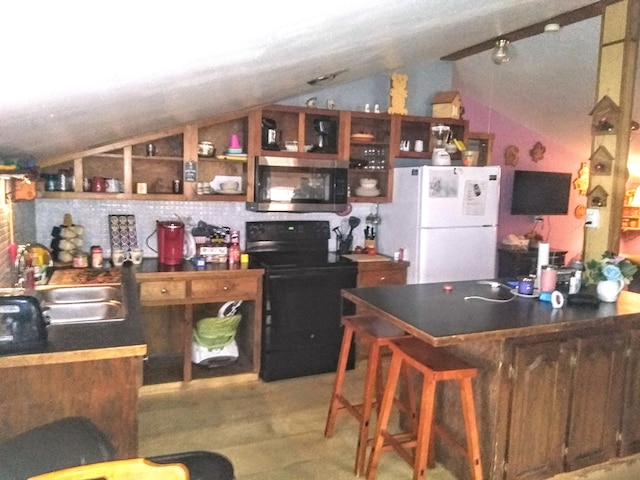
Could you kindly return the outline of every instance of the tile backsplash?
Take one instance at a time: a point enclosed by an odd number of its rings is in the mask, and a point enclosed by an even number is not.
[[[201,220],[209,224],[229,226],[233,230],[239,230],[241,234],[241,247],[244,248],[245,221],[283,220],[329,220],[332,229],[340,226],[345,217],[330,213],[306,213],[302,214],[280,213],[260,213],[247,211],[243,202],[129,201],[66,200],[48,199],[37,199],[36,204],[36,241],[50,247],[52,227],[62,224],[65,213],[72,214],[73,223],[84,226],[84,250],[88,251],[93,244],[102,246],[106,257],[110,256],[111,250],[108,226],[108,216],[112,214],[131,214],[135,215],[139,246],[144,249],[145,257],[156,257],[157,243],[155,233],[156,221],[180,219],[186,223],[190,220],[195,224]],[[364,241],[363,230],[366,216],[372,211],[373,204],[353,204],[353,210],[350,215],[361,218],[361,226],[354,231],[354,245],[362,245]],[[331,251],[335,251],[335,235],[333,234],[328,246]]]

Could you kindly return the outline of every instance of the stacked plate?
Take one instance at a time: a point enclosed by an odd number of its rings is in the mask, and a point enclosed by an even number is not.
[[[366,197],[372,197],[379,196],[381,192],[377,186],[378,181],[374,178],[360,178],[360,184],[355,190],[356,195]]]
[[[355,191],[356,195],[366,197],[372,197],[379,196],[381,192],[380,191],[377,187],[368,187],[360,186],[355,189]]]

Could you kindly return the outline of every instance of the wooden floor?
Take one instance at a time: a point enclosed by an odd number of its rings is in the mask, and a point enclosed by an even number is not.
[[[146,395],[142,397],[139,418],[139,449],[142,456],[193,450],[209,450],[225,454],[234,464],[237,480],[302,480],[307,479],[354,480],[353,466],[356,443],[357,425],[353,418],[345,414],[338,419],[334,436],[327,440],[323,434],[334,374],[327,374],[290,380],[267,383],[256,381],[217,388],[187,390],[179,392]],[[567,475],[556,476],[553,480],[640,480],[640,455],[621,461]],[[377,480],[411,479],[411,468],[394,453],[383,453],[378,472]],[[347,373],[348,392],[356,398],[361,392],[364,364],[359,364],[357,369]],[[441,466],[428,472],[428,480],[453,480],[453,476]]]

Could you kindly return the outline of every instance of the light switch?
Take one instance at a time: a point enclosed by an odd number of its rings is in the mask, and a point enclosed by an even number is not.
[[[585,226],[591,228],[599,228],[599,209],[591,208],[586,209]]]

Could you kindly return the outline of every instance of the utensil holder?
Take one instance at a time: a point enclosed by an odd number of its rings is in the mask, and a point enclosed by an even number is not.
[[[338,252],[341,254],[346,254],[351,253],[352,241],[351,237],[350,239],[338,240]]]

